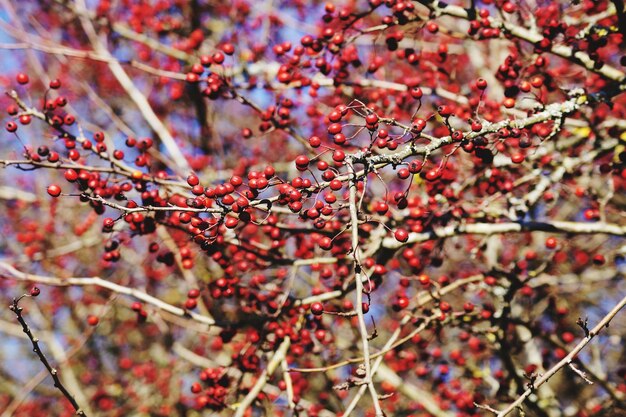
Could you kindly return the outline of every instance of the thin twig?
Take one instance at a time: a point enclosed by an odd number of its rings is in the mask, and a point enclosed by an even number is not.
[[[522,404],[534,391],[544,384],[555,374],[564,367],[570,364],[572,360],[604,327],[608,327],[610,322],[626,304],[626,295],[610,312],[605,315],[602,319],[589,333],[586,337],[582,339],[570,353],[544,374],[540,377],[533,381],[532,387],[529,388],[505,409],[497,414],[497,417],[503,417],[507,415]]]
[[[34,336],[31,330],[22,315],[22,309],[19,305],[20,300],[25,297],[30,297],[30,295],[25,294],[17,298],[14,298],[12,304],[9,308],[15,313],[18,321],[22,326],[23,331],[27,335],[33,346],[33,350],[36,354],[54,380],[54,386],[59,389],[64,396],[68,399],[76,412],[76,415],[85,417],[87,415],[80,407],[71,393],[65,387],[59,377],[58,370],[51,365],[41,350],[38,338]]]
[[[131,288],[108,281],[98,277],[72,277],[63,279],[54,277],[47,277],[23,272],[18,270],[6,262],[0,262],[0,268],[9,273],[11,278],[26,281],[31,281],[43,284],[57,286],[88,286],[90,285],[102,287],[117,293],[128,295],[145,302],[159,309],[180,317],[186,317],[190,319],[206,325],[216,325],[215,320],[211,317],[203,315],[174,306],[146,293],[134,288]],[[0,274],[0,278],[5,277]]]

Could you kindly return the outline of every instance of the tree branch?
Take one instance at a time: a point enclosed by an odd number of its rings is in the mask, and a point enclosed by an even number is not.
[[[35,337],[21,314],[23,309],[19,306],[19,302],[22,298],[31,296],[26,294],[14,299],[9,309],[15,313],[18,321],[22,326],[23,332],[27,335],[33,346],[33,350],[36,354],[54,380],[54,386],[59,389],[71,404],[76,412],[76,415],[86,417],[85,412],[80,407],[71,393],[66,388],[59,377],[57,369],[53,368],[41,350],[39,343],[39,339]]]
[[[517,407],[521,406],[524,401],[538,388],[544,384],[555,374],[564,367],[569,365],[573,359],[604,327],[608,327],[610,322],[626,304],[626,296],[609,312],[602,319],[589,333],[586,337],[582,339],[570,353],[544,374],[533,382],[532,387],[529,388],[519,397],[505,409],[497,414],[497,417],[504,417]]]

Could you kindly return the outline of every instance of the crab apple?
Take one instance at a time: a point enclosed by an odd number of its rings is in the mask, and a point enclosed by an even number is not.
[[[575,337],[573,333],[569,332],[564,332],[561,336],[562,339],[564,343],[568,344],[573,342],[575,339]]]
[[[305,171],[308,167],[310,161],[308,157],[304,155],[298,155],[300,156],[296,157],[295,162],[297,169],[301,171]]]
[[[375,113],[371,113],[366,116],[365,120],[368,125],[374,125],[378,123],[379,117]]]
[[[503,106],[508,109],[515,107],[515,99],[510,97],[503,100]]]
[[[324,308],[322,304],[318,302],[314,302],[316,303],[311,304],[310,309],[312,314],[318,316],[322,315],[324,311]]]
[[[311,147],[316,148],[320,146],[321,144],[321,139],[317,136],[311,136],[308,141]]]
[[[115,224],[115,221],[111,218],[105,218],[103,221],[103,228],[107,230],[109,230],[113,228]]]
[[[418,280],[422,285],[427,286],[431,284],[431,281],[429,276],[425,274],[421,274],[418,276]]]
[[[199,183],[199,179],[196,175],[192,174],[187,177],[187,181],[188,185],[193,186],[191,187],[198,185]]]
[[[517,9],[517,7],[514,2],[508,1],[507,1],[502,4],[502,10],[507,13],[514,13]]]
[[[431,33],[437,33],[439,29],[438,25],[434,22],[431,21],[426,24],[426,29]]]
[[[74,182],[78,179],[79,175],[78,174],[75,170],[70,168],[65,171],[64,174],[65,179],[70,182]]]
[[[329,250],[332,246],[332,242],[331,238],[327,237],[328,236],[324,236],[320,238],[318,242],[319,247],[325,250]]]
[[[6,123],[6,130],[9,132],[13,132],[17,131],[18,127],[19,126],[15,123],[11,121]]]
[[[546,248],[551,249],[555,249],[557,246],[558,242],[556,238],[552,237],[549,237],[545,240],[545,244]]]
[[[345,155],[344,151],[340,150],[336,150],[333,152],[332,159],[336,162],[343,162],[345,159]]]
[[[407,297],[401,296],[396,299],[395,304],[397,310],[402,310],[408,307],[409,305],[409,300]]]
[[[327,130],[329,134],[334,135],[340,133],[342,133],[341,132],[343,128],[341,124],[337,123],[332,123],[328,128]]]
[[[445,118],[450,117],[453,113],[452,107],[447,105],[442,105],[438,107],[437,110],[440,115]]]
[[[407,242],[409,237],[409,233],[404,229],[398,229],[394,232],[394,236],[397,241],[402,242]]]
[[[411,174],[410,170],[407,168],[400,168],[402,169],[398,170],[397,176],[401,179],[408,179]]]
[[[60,187],[58,185],[54,184],[48,186],[47,191],[48,194],[53,197],[59,197],[62,191]]]
[[[423,96],[423,92],[421,88],[416,86],[417,87],[413,87],[410,89],[410,93],[411,97],[418,100],[422,98]]]
[[[606,261],[606,259],[604,255],[600,254],[597,254],[593,256],[593,263],[597,265],[604,265]]]
[[[23,73],[18,73],[16,77],[17,82],[22,85],[24,85],[28,83],[29,81],[29,77],[27,74]]]

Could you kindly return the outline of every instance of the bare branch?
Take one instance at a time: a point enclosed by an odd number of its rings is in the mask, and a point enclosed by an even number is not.
[[[18,298],[14,298],[9,310],[13,311],[16,316],[18,321],[22,326],[23,331],[27,335],[33,346],[33,350],[36,354],[54,380],[54,385],[63,395],[69,401],[76,412],[76,415],[85,417],[86,413],[80,407],[73,396],[64,385],[59,377],[58,370],[51,365],[41,350],[39,343],[39,339],[35,337],[23,317],[22,312],[23,309],[19,306],[19,301],[25,297],[29,297],[31,296],[26,294]]]

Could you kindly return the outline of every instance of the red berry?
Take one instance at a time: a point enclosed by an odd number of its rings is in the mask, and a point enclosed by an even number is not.
[[[562,334],[562,338],[563,342],[568,344],[574,341],[575,340],[575,336],[570,332],[565,332]]]
[[[212,55],[212,59],[214,63],[218,64],[222,64],[223,63],[225,58],[223,53],[221,52],[217,52]]]
[[[604,256],[600,254],[596,254],[593,258],[593,263],[597,265],[603,265],[606,261],[605,257]]]
[[[407,168],[400,168],[402,169],[398,170],[397,175],[400,179],[404,179],[408,178],[411,174],[410,170]]]
[[[65,179],[70,182],[73,182],[77,180],[78,178],[78,173],[73,169],[67,169],[64,174]]]
[[[327,130],[329,134],[334,135],[342,132],[342,125],[338,123],[333,123],[331,124],[330,124]]]
[[[113,228],[115,224],[115,222],[112,218],[108,218],[108,217],[103,220],[103,228],[107,230],[109,230]]]
[[[439,307],[442,312],[447,312],[451,310],[451,306],[448,302],[444,301],[442,301],[439,303]]]
[[[11,122],[7,122],[6,126],[6,130],[9,132],[14,132],[17,130],[18,126],[15,122],[9,121]]]
[[[556,248],[557,244],[558,243],[556,238],[552,237],[548,237],[545,242],[545,244],[546,248],[551,249],[552,249]]]
[[[515,105],[515,99],[510,97],[508,98],[506,98],[503,102],[504,107],[509,108],[513,108]]]
[[[40,289],[37,287],[32,287],[30,291],[30,295],[33,297],[37,297],[40,293]]]
[[[47,191],[49,195],[53,197],[57,197],[61,194],[62,190],[61,189],[58,185],[53,184],[49,186],[48,185]]]
[[[452,115],[452,109],[451,107],[446,105],[442,105],[437,108],[438,113],[443,117],[448,117]]]
[[[324,310],[322,303],[316,302],[312,304],[310,308],[312,313],[313,314],[317,316],[322,315]]]
[[[421,99],[423,95],[423,93],[420,87],[412,87],[410,91],[410,95],[415,99]]]
[[[224,223],[227,228],[232,229],[236,227],[238,223],[238,219],[235,217],[228,216],[225,221]]]
[[[429,32],[434,33],[438,32],[438,25],[434,22],[431,21],[426,24],[426,28]]]
[[[341,112],[337,110],[333,110],[330,114],[329,112],[328,118],[330,122],[335,123],[339,122],[342,118],[342,114]]]
[[[316,148],[320,146],[321,144],[321,139],[317,136],[313,136],[309,138],[309,143],[311,147]]]
[[[95,326],[99,323],[99,319],[97,316],[93,315],[89,315],[87,318],[87,323],[91,326]]]
[[[187,177],[187,182],[191,187],[195,186],[199,184],[199,178],[195,175],[192,174]]]
[[[16,77],[17,82],[22,85],[26,84],[29,82],[29,78],[27,74],[22,73],[18,73]]]
[[[376,204],[375,209],[376,212],[381,215],[385,214],[389,209],[389,207],[387,203],[385,202],[380,202]]]
[[[409,300],[408,298],[404,296],[400,296],[396,301],[396,305],[398,309],[405,309],[409,304]]]
[[[343,162],[345,158],[345,153],[341,150],[336,150],[333,152],[332,159],[336,162]]]
[[[530,83],[533,87],[538,88],[542,86],[543,84],[543,79],[539,76],[534,76],[530,81]]]
[[[487,81],[481,78],[479,78],[476,83],[477,88],[481,90],[483,90],[487,88]]]
[[[400,242],[404,242],[408,241],[409,235],[409,233],[404,229],[397,229],[394,233],[394,238]]]
[[[429,276],[425,274],[422,274],[418,276],[418,280],[420,283],[421,284],[427,286],[425,285],[430,285],[430,278]]]
[[[377,124],[379,119],[377,115],[373,113],[369,114],[368,114],[365,119],[367,124],[372,125],[373,125]]]
[[[512,13],[516,11],[517,9],[516,5],[512,2],[508,1],[502,5],[502,10],[507,13]]]
[[[319,247],[324,250],[329,250],[332,246],[332,242],[331,238],[327,237],[328,236],[324,236],[320,238],[318,242]]]
[[[308,165],[310,161],[308,157],[304,155],[299,155],[298,157],[297,155],[295,162],[296,166],[299,171],[305,171],[308,167]]]
[[[234,45],[230,43],[224,43],[221,48],[224,53],[228,55],[232,55],[234,53],[235,49]]]

